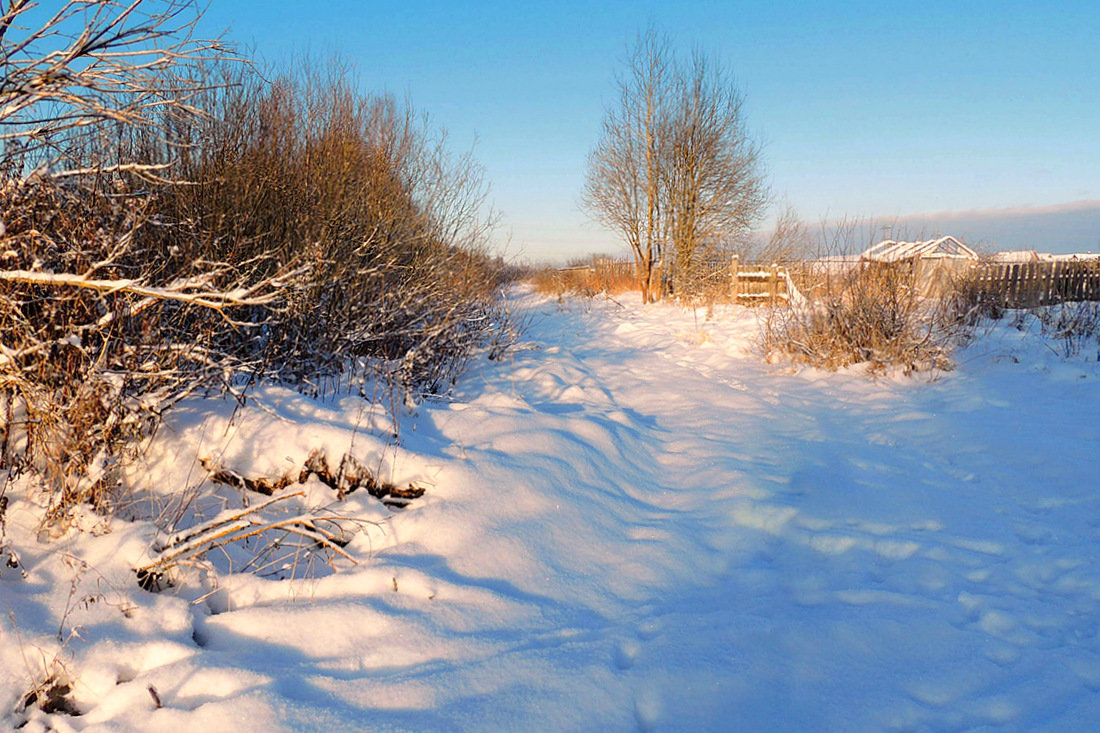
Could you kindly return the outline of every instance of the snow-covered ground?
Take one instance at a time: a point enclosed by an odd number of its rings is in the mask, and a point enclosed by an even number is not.
[[[400,449],[383,440],[386,415],[370,415],[356,397],[316,402],[282,389],[264,389],[259,403],[234,415],[230,403],[194,401],[175,411],[132,473],[136,504],[108,523],[88,515],[84,530],[42,545],[27,498],[12,495],[5,534],[21,554],[22,568],[0,568],[0,729],[23,721],[17,705],[45,664],[67,678],[79,717],[33,711],[24,729],[194,731],[502,729],[917,730],[1085,730],[1100,718],[1100,371],[1095,353],[1064,361],[1037,334],[1002,323],[959,355],[959,369],[936,377],[869,379],[856,371],[835,373],[768,366],[751,348],[758,325],[751,309],[718,310],[712,320],[668,306],[639,307],[636,299],[555,302],[524,296],[534,314],[527,345],[504,361],[477,363],[450,400],[429,403],[402,418]],[[399,512],[359,491],[337,506],[341,514],[372,521],[346,549],[358,562],[313,579],[281,580],[233,572],[236,555],[214,557],[217,575],[192,568],[190,584],[157,594],[139,590],[132,569],[148,559],[155,526],[123,519],[138,508],[194,521],[241,499],[235,490],[211,491],[197,459],[210,458],[251,477],[296,471],[313,449],[352,454],[398,485],[415,481],[429,492]],[[306,504],[333,502],[334,492],[312,479],[304,486]]]

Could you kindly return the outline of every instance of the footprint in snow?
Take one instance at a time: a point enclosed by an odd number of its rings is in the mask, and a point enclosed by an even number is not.
[[[635,717],[640,729],[646,731],[655,729],[660,721],[661,703],[659,694],[653,689],[638,691],[635,700]]]
[[[628,639],[618,642],[615,647],[614,658],[614,662],[617,669],[621,671],[625,671],[633,667],[642,647],[638,641]]]

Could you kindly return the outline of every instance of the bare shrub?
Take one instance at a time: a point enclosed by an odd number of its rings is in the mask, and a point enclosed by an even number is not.
[[[249,386],[261,381],[287,382],[312,395],[347,389],[395,405],[443,390],[475,352],[505,348],[517,327],[499,301],[500,266],[483,251],[493,219],[485,215],[482,171],[469,156],[452,157],[443,136],[389,97],[361,95],[347,69],[337,65],[266,82],[249,65],[220,63],[220,46],[190,40],[190,22],[177,23],[192,2],[74,0],[28,40],[15,38],[14,22],[31,4],[10,3],[0,40],[6,62],[0,119],[11,126],[0,159],[0,405],[4,418],[0,469],[9,481],[17,472],[31,470],[51,496],[46,519],[61,526],[69,508],[84,501],[109,512],[118,465],[137,438],[152,431],[164,410],[197,389],[223,390],[243,399]],[[27,99],[37,77],[49,94]],[[50,86],[57,74],[70,74],[70,84]],[[45,56],[26,59],[28,47]]]
[[[361,95],[349,70],[338,64],[308,67],[270,82],[230,69],[232,83],[219,85],[209,101],[216,114],[183,132],[188,143],[180,170],[196,185],[173,188],[165,207],[176,220],[192,222],[229,262],[262,262],[269,269],[287,261],[309,265],[312,277],[290,300],[287,312],[267,331],[263,355],[268,374],[314,394],[326,392],[323,380],[342,374],[346,387],[359,388],[371,377],[380,377],[410,398],[442,389],[473,351],[508,330],[510,320],[497,301],[501,264],[486,255],[483,248],[493,219],[484,213],[485,187],[481,168],[467,155],[455,158],[446,150],[446,139],[389,96]]]
[[[1069,358],[1079,355],[1090,343],[1098,346],[1097,359],[1100,360],[1100,302],[1091,301],[1065,302],[1054,305],[1036,308],[1033,312],[1040,322],[1043,335],[1056,341],[1059,346],[1058,351],[1063,358]]]
[[[115,197],[70,181],[62,185],[42,180],[25,184],[9,181],[0,192],[6,231],[0,241],[4,269],[0,274],[0,385],[9,414],[5,437],[21,436],[21,458],[55,490],[47,517],[56,520],[73,504],[87,502],[107,510],[116,464],[124,447],[149,430],[164,410],[196,389],[213,386],[231,388],[231,376],[251,366],[216,345],[256,333],[260,324],[247,318],[256,307],[275,313],[285,306],[285,281],[278,276],[250,281],[229,265],[181,258],[162,245],[162,230],[151,223],[148,200],[132,196]],[[7,440],[3,468],[13,468],[17,461],[15,442]]]
[[[750,259],[761,264],[769,265],[773,263],[786,266],[790,266],[805,261],[814,254],[816,244],[808,226],[800,219],[795,209],[788,205],[777,215],[774,228],[767,241],[750,252]]]
[[[907,374],[917,371],[952,368],[951,347],[957,332],[957,324],[943,318],[937,302],[920,297],[911,268],[905,263],[888,265],[866,263],[832,281],[816,299],[769,310],[763,321],[761,344],[769,358],[788,358],[796,362],[832,369],[866,362],[873,373],[897,367]]]
[[[212,334],[250,329],[237,306],[279,307],[277,274],[247,282],[235,267],[188,257],[166,246],[169,227],[156,212],[154,190],[167,183],[166,166],[134,155],[139,141],[164,141],[166,126],[201,114],[191,103],[203,65],[225,52],[217,42],[195,40],[190,33],[199,15],[193,2],[142,0],[125,4],[101,0],[69,0],[45,14],[26,1],[7,3],[0,27],[0,56],[4,60],[0,99],[3,146],[0,157],[0,393],[6,413],[0,467],[7,480],[28,469],[41,478],[51,497],[46,519],[59,520],[73,504],[86,501],[106,510],[120,450],[175,400],[213,381],[223,383],[234,365],[209,348]]]
[[[973,274],[964,274],[953,279],[952,286],[946,295],[942,312],[945,319],[969,326],[988,320],[999,320],[1004,317],[1008,309],[1008,294],[1006,290],[992,290],[986,287]]]
[[[715,266],[705,267],[697,264],[691,277],[692,286],[690,291],[679,293],[679,299],[682,304],[691,307],[706,307],[709,313],[715,304],[737,302],[732,285],[730,268],[728,262],[719,262]]]

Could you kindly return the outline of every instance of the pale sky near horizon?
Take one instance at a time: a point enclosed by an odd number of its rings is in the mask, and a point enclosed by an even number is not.
[[[839,217],[909,217],[928,213],[1054,206],[1100,198],[1100,3],[1068,0],[1052,6],[1033,2],[625,2],[437,2],[432,0],[295,2],[287,0],[212,0],[201,27],[207,32],[228,29],[228,37],[275,63],[296,54],[341,55],[357,65],[365,89],[405,96],[448,132],[456,152],[473,148],[488,174],[510,256],[550,260],[621,248],[614,237],[586,219],[577,206],[587,154],[596,141],[604,108],[614,97],[613,77],[638,33],[652,24],[684,52],[698,48],[729,67],[745,99],[749,128],[763,144],[766,172],[776,206],[791,204],[809,223]]]

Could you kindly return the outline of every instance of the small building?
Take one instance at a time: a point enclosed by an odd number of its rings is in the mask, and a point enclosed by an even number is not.
[[[944,236],[936,239],[914,242],[906,242],[886,240],[874,245],[862,253],[860,258],[867,261],[886,262],[899,262],[909,260],[946,260],[955,259],[970,262],[977,261],[980,255],[953,236]]]
[[[935,239],[913,242],[886,240],[872,246],[860,255],[861,262],[899,264],[908,263],[912,270],[919,292],[925,296],[938,296],[951,291],[956,281],[965,275],[980,258],[975,251],[954,237],[945,236]]]

